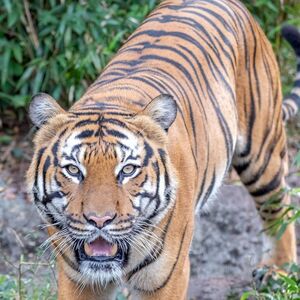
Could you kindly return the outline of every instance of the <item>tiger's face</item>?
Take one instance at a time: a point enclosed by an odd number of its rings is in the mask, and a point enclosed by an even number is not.
[[[64,112],[48,95],[40,94],[33,99],[30,109],[31,120],[40,128],[35,139],[35,154],[27,176],[29,188],[37,208],[46,221],[54,227],[56,232],[51,238],[58,251],[70,260],[67,272],[73,279],[88,283],[99,282],[103,284],[122,279],[123,272],[133,250],[138,248],[139,236],[159,223],[174,203],[176,190],[176,176],[167,153],[167,130],[176,117],[176,104],[169,96],[165,95],[157,97],[140,113],[132,115],[97,106],[83,108],[79,111]]]

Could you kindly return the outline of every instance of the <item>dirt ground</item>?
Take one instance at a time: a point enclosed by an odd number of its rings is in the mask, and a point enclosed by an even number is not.
[[[209,203],[209,208],[196,217],[198,225],[194,237],[193,245],[190,252],[191,264],[191,276],[189,294],[189,299],[209,300],[236,299],[242,292],[251,287],[251,273],[262,254],[262,243],[261,224],[250,196],[243,187],[237,184],[224,184],[216,198]],[[24,177],[30,158],[30,145],[27,138],[22,138],[12,146],[1,149],[0,156],[0,274],[17,273],[20,259],[33,264],[41,263],[34,271],[34,276],[40,279],[51,274],[53,288],[55,289],[53,270],[49,267],[48,254],[41,256],[40,244],[45,240],[46,236],[45,230],[41,228],[41,221],[35,209],[27,197],[24,187]],[[298,175],[294,174],[288,177],[288,181],[291,186],[300,186],[300,181]],[[14,158],[10,157],[15,148],[19,149],[19,155],[13,154]],[[298,250],[300,250],[300,244],[298,239]],[[300,237],[300,232],[298,227],[298,237]],[[25,268],[29,266],[25,264]]]

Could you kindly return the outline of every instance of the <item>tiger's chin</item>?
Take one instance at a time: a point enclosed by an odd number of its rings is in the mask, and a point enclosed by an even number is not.
[[[127,260],[127,252],[116,245],[108,242],[100,237],[91,242],[83,244],[75,250],[75,255],[77,262],[79,266],[79,271],[81,275],[80,282],[87,284],[98,285],[105,286],[110,283],[113,282],[121,284],[124,266]]]

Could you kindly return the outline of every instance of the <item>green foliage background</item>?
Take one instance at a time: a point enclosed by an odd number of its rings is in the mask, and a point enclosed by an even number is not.
[[[70,1],[52,0],[48,1],[36,0],[0,0],[0,116],[4,116],[7,111],[20,118],[31,96],[40,91],[47,92],[67,106],[71,104],[82,95],[87,86],[96,78],[108,61],[128,36],[140,23],[159,1],[153,0],[92,0]],[[300,4],[298,0],[243,0],[246,5],[254,15],[270,39],[283,69],[282,73],[285,93],[290,86],[295,66],[293,53],[286,43],[282,43],[280,36],[280,27],[285,21],[300,26]]]

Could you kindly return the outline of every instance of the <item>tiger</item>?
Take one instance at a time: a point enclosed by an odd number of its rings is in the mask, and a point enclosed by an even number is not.
[[[27,174],[28,190],[40,214],[47,224],[49,236],[57,261],[59,299],[114,299],[119,285],[127,287],[132,299],[186,299],[190,274],[189,253],[195,225],[195,218],[215,195],[231,168],[235,169],[253,199],[264,228],[268,228],[272,222],[285,213],[285,206],[290,203],[289,193],[283,192],[288,188],[285,179],[288,169],[285,122],[297,113],[300,102],[300,32],[289,24],[282,29],[283,35],[294,49],[298,59],[296,80],[292,91],[283,100],[279,70],[271,45],[260,27],[242,3],[237,0],[168,0],[160,3],[124,44],[80,99],[66,111],[49,94],[41,93],[33,96],[29,108],[29,117],[37,129],[34,139],[34,155]],[[264,243],[271,249],[263,254],[261,265],[281,265],[286,262],[296,262],[296,241],[294,225],[289,225],[279,241],[267,231]]]

